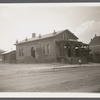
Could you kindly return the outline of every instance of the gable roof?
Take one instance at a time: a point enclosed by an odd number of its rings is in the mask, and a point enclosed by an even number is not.
[[[100,45],[100,36],[95,36],[91,41],[89,44],[91,46],[96,45]]]
[[[64,32],[64,31],[68,31],[71,35],[72,36],[76,39],[78,39],[78,37],[77,37],[71,32],[67,29],[63,30],[55,32],[55,35],[54,32],[47,34],[43,35],[42,34],[40,39],[39,36],[32,38],[28,38],[27,41],[25,39],[21,41],[16,44],[15,45],[29,42],[43,39],[54,37]]]

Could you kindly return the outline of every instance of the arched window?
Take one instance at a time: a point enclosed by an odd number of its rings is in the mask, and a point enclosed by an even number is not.
[[[31,49],[31,56],[35,58],[35,50],[33,46]]]

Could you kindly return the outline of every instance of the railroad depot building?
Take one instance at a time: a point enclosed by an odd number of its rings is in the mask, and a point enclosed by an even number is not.
[[[87,63],[87,59],[86,56],[88,53],[88,45],[78,41],[78,38],[71,32],[67,29],[66,30],[58,31],[56,32],[55,30],[54,32],[49,34],[36,36],[36,34],[34,33],[32,34],[32,38],[27,39],[27,37],[25,40],[18,42],[20,41],[16,41],[16,59],[18,63],[33,63],[46,62],[44,63],[49,62],[59,62],[70,63],[74,63],[72,64],[78,63],[79,59],[83,60],[82,61],[82,63]]]

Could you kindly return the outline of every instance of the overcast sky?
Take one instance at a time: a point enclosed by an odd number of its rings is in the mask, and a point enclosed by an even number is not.
[[[64,4],[0,4],[0,49],[7,50],[15,49],[15,46],[13,45],[16,41],[17,40],[19,41],[25,39],[26,37],[29,38],[31,37],[32,33],[36,33],[38,37],[39,34],[45,34],[53,32],[53,30],[57,31],[61,30],[68,29],[76,35],[79,39],[79,41],[86,42],[84,43],[89,43],[91,38],[95,37],[94,36],[94,34],[100,35],[100,7],[98,6],[69,6],[66,4],[62,5]]]

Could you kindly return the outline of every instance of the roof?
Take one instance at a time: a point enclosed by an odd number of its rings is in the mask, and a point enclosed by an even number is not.
[[[95,36],[91,41],[89,44],[91,46],[96,45],[100,45],[100,36]]]
[[[12,52],[13,52],[17,50],[10,51],[12,50],[8,51],[7,51],[3,53],[2,54],[2,55],[11,53]]]
[[[44,35],[43,36],[42,34],[40,39],[39,36],[32,38],[27,39],[27,42],[25,39],[21,41],[16,44],[15,45],[24,43],[34,41],[44,39],[54,37],[63,32],[66,31],[70,32],[72,35],[73,36],[77,39],[78,39],[74,34],[67,29],[66,29],[64,30],[63,30],[55,32],[55,34],[53,34],[54,32]]]

